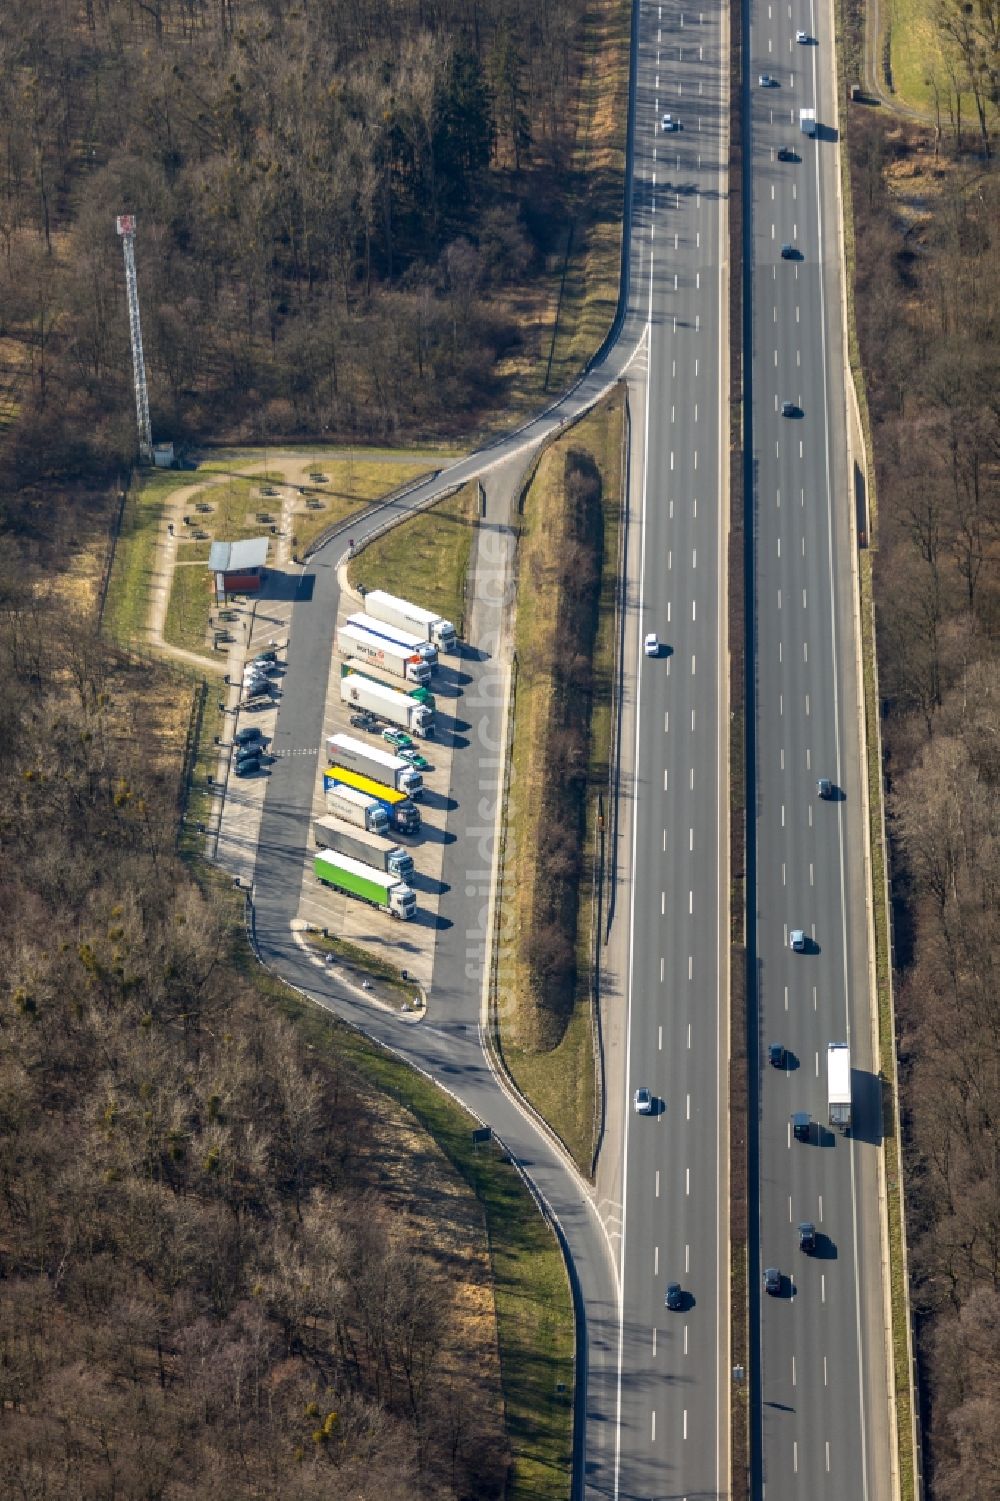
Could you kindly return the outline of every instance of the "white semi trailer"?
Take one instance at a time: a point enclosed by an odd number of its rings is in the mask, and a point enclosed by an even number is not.
[[[830,1043],[828,1047],[828,1115],[829,1125],[846,1133],[850,1129],[852,1112],[850,1051],[847,1043]]]
[[[455,651],[457,643],[457,634],[453,624],[432,611],[380,590],[371,590],[366,593],[364,599],[366,613],[389,624],[417,634],[448,652]]]
[[[423,738],[432,737],[434,729],[434,712],[424,705],[417,702],[405,693],[355,674],[349,674],[341,678],[341,698],[343,702],[359,709],[365,709],[387,722]]]
[[[415,685],[425,685],[429,683],[432,669],[419,655],[385,637],[373,635],[350,624],[339,626],[337,633],[337,646],[342,655],[367,662],[391,676]]]

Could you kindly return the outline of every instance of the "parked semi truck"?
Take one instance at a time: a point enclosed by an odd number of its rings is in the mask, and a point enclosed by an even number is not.
[[[390,723],[422,738],[433,736],[434,713],[425,706],[417,703],[405,693],[356,674],[349,674],[341,679],[341,700],[353,707],[367,710]]]
[[[414,874],[414,862],[411,854],[397,845],[393,845],[378,836],[350,826],[337,817],[325,814],[313,821],[314,838],[318,848],[356,859],[405,882]]]
[[[361,861],[329,851],[324,851],[314,857],[314,874],[321,883],[365,901],[391,915],[404,920],[412,918],[416,911],[416,896],[412,889],[393,876],[377,870]]]
[[[389,675],[402,681],[424,686],[430,681],[431,669],[418,655],[384,637],[376,636],[348,624],[339,627],[337,633],[337,646],[342,655],[356,658],[370,663]]]
[[[815,137],[817,133],[817,125],[816,112],[815,108],[801,108],[799,112],[801,132],[811,137]]]
[[[392,688],[394,684],[385,682],[370,665],[362,662],[355,658],[351,658],[341,664],[341,677],[353,672],[383,686]],[[427,688],[401,685],[396,691],[401,691],[416,702],[424,705],[432,711],[436,708],[436,700],[434,694]]]
[[[400,832],[411,834],[418,832],[421,825],[420,813],[416,806],[406,795],[356,772],[334,764],[324,771],[324,792],[329,800],[330,791],[337,787],[347,787],[374,798],[385,808],[391,827]],[[328,811],[334,812],[328,801]]]
[[[845,1043],[830,1043],[827,1050],[828,1066],[828,1115],[829,1125],[846,1133],[850,1129],[852,1108],[851,1097],[851,1069],[849,1045]]]
[[[379,835],[386,835],[389,829],[389,815],[384,805],[376,799],[356,789],[341,785],[327,789],[327,809],[330,814],[338,816],[352,826]]]
[[[373,635],[387,639],[421,657],[432,669],[438,664],[438,649],[424,637],[379,619],[366,613],[359,612],[348,616],[347,624]]]
[[[423,778],[421,773],[397,756],[344,734],[336,734],[327,738],[326,749],[330,763],[361,773],[416,800],[423,796]]]
[[[364,599],[366,613],[389,624],[417,634],[449,653],[457,647],[457,635],[453,624],[429,610],[380,590],[373,590],[366,593]]]

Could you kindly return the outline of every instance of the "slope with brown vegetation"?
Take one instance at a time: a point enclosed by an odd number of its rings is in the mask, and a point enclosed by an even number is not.
[[[996,1392],[1000,1370],[1000,1189],[996,1168],[1000,1139],[1000,752],[1000,404],[1000,173],[991,160],[940,146],[927,131],[858,109],[850,122],[857,257],[857,319],[873,426],[878,492],[875,580],[892,873],[902,1115],[913,1299],[917,1322],[927,1494],[953,1501],[996,1493],[1000,1485]]]

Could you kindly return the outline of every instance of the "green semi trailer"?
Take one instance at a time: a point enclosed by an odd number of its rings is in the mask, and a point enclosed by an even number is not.
[[[403,920],[411,919],[416,913],[416,896],[411,888],[394,876],[378,870],[355,859],[327,850],[314,856],[314,874],[321,883],[371,904],[380,910]]]

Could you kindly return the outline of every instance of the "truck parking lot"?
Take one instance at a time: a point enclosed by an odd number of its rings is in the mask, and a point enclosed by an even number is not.
[[[258,846],[265,791],[284,757],[309,758],[314,769],[311,814],[307,827],[288,829],[289,844],[302,849],[302,877],[294,929],[314,928],[373,952],[427,991],[431,985],[436,931],[448,923],[442,873],[450,801],[451,759],[457,746],[455,712],[463,679],[452,651],[458,642],[448,622],[437,622],[436,639],[415,634],[366,614],[361,599],[349,589],[343,567],[341,609],[325,682],[322,736],[318,745],[290,744],[287,732],[278,733],[278,713],[285,682],[290,603],[295,593],[292,569],[278,589],[281,599],[273,608],[265,598],[239,610],[246,620],[230,658],[224,728],[219,749],[217,819],[209,835],[210,853],[248,888],[269,852]],[[387,595],[389,611],[418,609]],[[435,621],[431,612],[421,612],[424,624]]]

